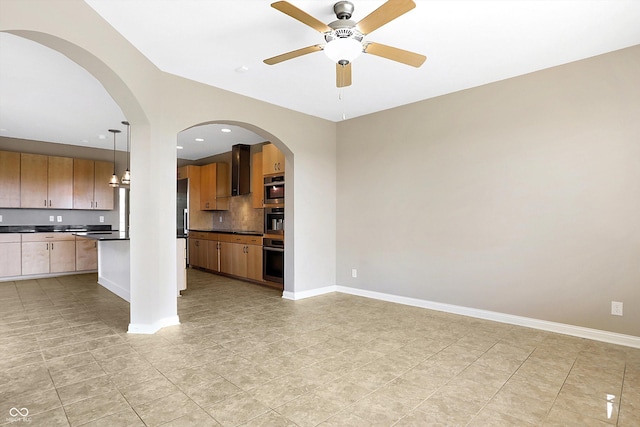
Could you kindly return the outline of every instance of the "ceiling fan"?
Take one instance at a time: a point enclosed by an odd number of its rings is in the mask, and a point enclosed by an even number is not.
[[[333,9],[338,19],[328,24],[322,22],[286,1],[278,1],[271,4],[272,7],[313,28],[323,34],[326,44],[318,44],[299,49],[263,60],[265,64],[272,65],[307,54],[319,51],[324,51],[326,55],[336,63],[336,87],[345,87],[352,84],[351,62],[361,53],[371,54],[402,63],[415,67],[420,67],[427,58],[423,55],[378,43],[363,41],[364,37],[370,33],[414,8],[416,6],[413,0],[389,0],[357,23],[350,19],[355,6],[349,1],[339,1],[335,3]]]

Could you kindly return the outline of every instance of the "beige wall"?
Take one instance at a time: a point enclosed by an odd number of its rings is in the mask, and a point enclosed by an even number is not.
[[[161,72],[81,0],[3,0],[0,29],[38,42],[61,52],[93,74],[118,104],[131,125],[131,284],[131,321],[136,330],[152,331],[158,327],[176,322],[175,278],[175,197],[176,135],[182,130],[195,125],[216,121],[245,126],[278,146],[286,154],[287,186],[287,226],[285,268],[285,289],[292,293],[335,284],[335,124],[269,104]]]
[[[391,294],[640,336],[640,77],[640,45],[617,52],[351,120],[338,124],[337,284]],[[624,317],[610,316],[611,300],[624,302]],[[359,278],[351,278],[351,268],[358,268]]]

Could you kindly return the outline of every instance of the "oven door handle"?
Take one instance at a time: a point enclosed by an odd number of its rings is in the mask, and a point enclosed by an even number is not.
[[[262,248],[266,251],[277,252],[284,252],[284,249],[271,247],[264,247]]]

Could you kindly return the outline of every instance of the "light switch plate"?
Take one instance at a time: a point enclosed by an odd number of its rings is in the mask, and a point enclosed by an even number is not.
[[[49,216],[49,220],[50,222],[54,222],[54,216]]]
[[[57,216],[57,222],[62,222],[62,216]]]
[[[1,214],[0,216],[0,222],[4,221],[3,220],[3,218]]]

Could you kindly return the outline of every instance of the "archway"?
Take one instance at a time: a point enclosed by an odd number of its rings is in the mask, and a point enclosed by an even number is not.
[[[284,281],[284,292],[293,292],[294,288],[294,232],[294,205],[293,201],[294,191],[294,176],[293,172],[294,164],[294,157],[293,153],[286,144],[274,135],[266,130],[258,126],[249,123],[231,120],[212,120],[198,123],[183,129],[182,132],[209,125],[221,125],[237,127],[248,131],[260,137],[262,143],[268,142],[276,146],[285,156],[286,183],[285,190],[285,198],[287,202],[285,205],[285,211],[284,228],[288,230],[284,237],[285,241],[285,251],[284,260],[285,264]],[[190,163],[197,164],[203,163],[196,160]],[[258,145],[257,141],[252,143]]]

